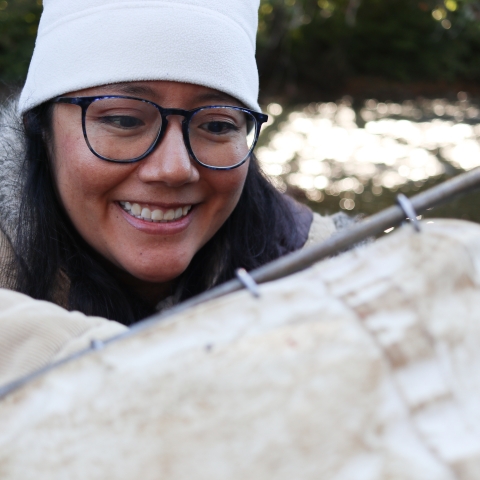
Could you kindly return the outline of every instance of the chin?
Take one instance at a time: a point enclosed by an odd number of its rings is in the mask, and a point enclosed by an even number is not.
[[[135,269],[127,270],[132,276],[139,280],[143,282],[154,283],[164,283],[169,282],[177,278],[185,271],[189,264],[176,266],[176,268],[170,268],[166,269],[164,265],[160,266],[156,268],[149,267],[148,269]]]

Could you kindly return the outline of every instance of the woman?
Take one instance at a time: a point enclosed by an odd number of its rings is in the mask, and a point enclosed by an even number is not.
[[[253,269],[284,254],[328,237],[335,230],[333,219],[317,216],[276,191],[262,175],[252,152],[265,118],[258,105],[258,76],[254,55],[258,0],[214,0],[152,0],[132,2],[125,0],[45,0],[36,46],[18,109],[23,118],[24,154],[18,190],[20,206],[14,220],[9,206],[3,228],[14,254],[5,266],[4,286],[63,307],[111,319],[129,325],[165,307],[199,293],[233,277],[237,268]]]

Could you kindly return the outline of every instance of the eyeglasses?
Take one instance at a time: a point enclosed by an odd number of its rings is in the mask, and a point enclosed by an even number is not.
[[[82,127],[85,140],[91,152],[99,158],[107,161],[121,163],[132,163],[142,160],[152,152],[161,141],[167,129],[169,115],[183,115],[182,128],[184,144],[190,156],[202,166],[217,170],[229,170],[240,166],[249,158],[256,144],[262,124],[268,120],[267,115],[241,107],[229,106],[205,106],[190,110],[171,108],[164,108],[148,100],[126,96],[96,96],[92,97],[61,97],[54,99],[53,103],[73,104],[82,107]]]

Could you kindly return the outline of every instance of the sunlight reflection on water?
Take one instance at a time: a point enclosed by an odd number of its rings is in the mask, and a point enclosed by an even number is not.
[[[455,170],[469,170],[480,165],[480,109],[470,102],[465,94],[460,91],[457,102],[449,102],[443,99],[396,103],[384,103],[369,99],[356,113],[352,107],[350,98],[346,98],[336,103],[317,103],[285,113],[279,104],[271,104],[266,108],[270,116],[269,126],[262,135],[257,154],[263,170],[280,190],[284,191],[292,187],[302,190],[306,197],[313,202],[321,202],[329,195],[342,196],[338,204],[342,209],[351,210],[355,208],[355,195],[360,195],[368,188],[373,195],[380,195],[383,189],[395,190],[408,184],[420,186],[427,180]]]

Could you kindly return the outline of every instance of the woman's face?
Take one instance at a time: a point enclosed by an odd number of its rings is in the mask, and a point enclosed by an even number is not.
[[[75,105],[57,104],[53,116],[53,155],[54,175],[60,199],[74,226],[87,243],[112,264],[132,279],[159,284],[173,280],[185,270],[196,253],[218,230],[232,212],[238,201],[246,178],[248,163],[230,171],[217,171],[205,168],[190,159],[184,144],[181,127],[182,116],[170,116],[167,131],[162,141],[150,155],[137,163],[121,164],[101,160],[90,151],[83,136],[81,122],[81,108]],[[173,82],[151,81],[106,86],[75,92],[64,96],[128,95],[147,99],[167,108],[191,109],[209,104],[240,105],[227,95],[205,87]],[[133,216],[132,212],[149,215],[159,210],[153,217],[180,217],[158,223]],[[124,206],[127,201],[132,207],[129,213]]]

